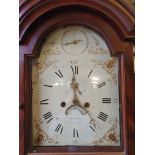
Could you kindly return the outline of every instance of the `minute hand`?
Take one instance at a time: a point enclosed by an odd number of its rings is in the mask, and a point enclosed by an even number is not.
[[[73,40],[73,41],[62,44],[63,45],[76,44],[81,41],[83,40]]]

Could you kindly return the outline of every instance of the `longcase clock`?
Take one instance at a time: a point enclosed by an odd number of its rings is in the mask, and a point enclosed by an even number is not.
[[[96,0],[92,1],[88,0],[61,0],[53,1],[45,0],[43,1],[40,0],[36,1],[25,1],[20,6],[20,102],[20,155],[59,154],[98,154],[105,155],[109,154],[114,155],[134,155],[134,75],[133,54],[134,28],[134,17],[133,8],[123,1],[104,1]]]

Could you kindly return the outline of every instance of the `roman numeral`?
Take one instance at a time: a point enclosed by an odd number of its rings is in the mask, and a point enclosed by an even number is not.
[[[93,70],[92,69],[88,75],[88,79],[89,78]]]
[[[73,131],[73,137],[79,137],[79,135],[78,130],[74,128]]]
[[[106,121],[108,117],[108,115],[102,112],[100,112],[98,118],[102,120],[102,121]]]
[[[57,132],[61,131],[60,132],[60,134],[62,134],[63,128],[61,124],[58,124],[58,125],[55,130]]]
[[[57,70],[59,71],[54,73],[58,76],[58,77],[63,78],[63,76],[60,70]]]
[[[101,83],[96,87],[100,88],[106,84],[106,82],[103,82]]]
[[[47,120],[48,118],[47,124],[48,123],[53,119],[52,116],[51,112],[47,112],[47,113],[43,115],[44,119],[46,119]]]
[[[44,99],[46,100],[42,100],[41,99],[40,104],[50,104],[47,102],[46,101],[50,100],[48,99]]]
[[[102,103],[111,103],[111,98],[102,98]]]
[[[42,86],[49,87],[54,87],[51,85],[44,85]]]
[[[71,67],[73,74],[78,74],[78,66],[74,66],[74,68],[72,65]]]
[[[79,62],[77,60],[73,60],[72,59],[71,64],[75,65]]]
[[[95,129],[91,126],[90,127],[95,133]]]

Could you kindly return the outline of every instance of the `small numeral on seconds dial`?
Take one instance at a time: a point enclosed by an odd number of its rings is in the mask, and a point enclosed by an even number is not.
[[[74,66],[74,68],[72,65],[71,67],[73,74],[78,74],[78,66]]]
[[[111,98],[102,98],[102,103],[111,103]]]
[[[47,123],[48,123],[53,119],[52,116],[51,112],[48,112],[42,116],[45,118],[43,119],[48,120]]]
[[[108,115],[102,112],[100,112],[98,116],[98,118],[102,120],[102,121],[106,121],[108,117]]]

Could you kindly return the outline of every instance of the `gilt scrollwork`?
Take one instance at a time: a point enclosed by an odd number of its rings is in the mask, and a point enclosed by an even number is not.
[[[40,146],[44,143],[46,142],[54,144],[58,144],[60,142],[53,140],[55,139],[50,138],[47,133],[46,133],[42,130],[38,121],[36,120],[34,120],[34,124],[36,131],[34,135],[33,133],[34,138],[33,136],[33,141],[34,145],[39,146]]]
[[[114,122],[111,128],[105,133],[103,137],[99,138],[99,139],[94,141],[93,144],[97,145],[104,144],[104,143],[107,144],[111,145],[112,144],[119,144],[120,141],[118,131],[117,132],[118,124],[119,122],[117,118],[114,120]]]

